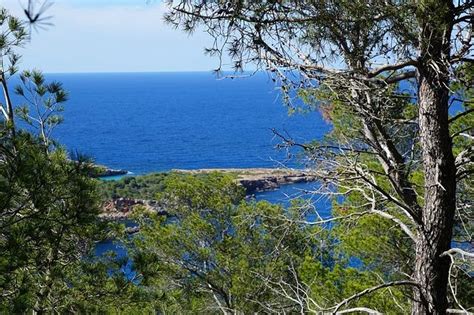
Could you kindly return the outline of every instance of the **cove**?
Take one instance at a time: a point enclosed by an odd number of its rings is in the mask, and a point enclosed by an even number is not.
[[[285,207],[287,207],[291,204],[291,200],[298,198],[304,199],[314,204],[321,218],[326,219],[331,217],[331,204],[327,199],[316,198],[312,192],[317,188],[317,182],[306,182],[295,184],[283,185],[278,189],[256,193],[248,198],[256,199],[254,201],[267,201],[276,204],[280,204]],[[113,240],[104,240],[96,244],[94,251],[95,256],[99,257],[111,252],[115,255],[117,259],[123,259],[124,263],[120,270],[128,279],[132,279],[135,275],[133,268],[133,262],[129,259],[127,259],[127,251],[121,243]],[[310,215],[306,218],[310,221],[317,219],[315,215]],[[125,221],[126,226],[132,226],[135,224],[130,221]]]

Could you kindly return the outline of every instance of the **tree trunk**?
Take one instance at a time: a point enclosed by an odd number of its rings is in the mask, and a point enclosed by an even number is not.
[[[420,286],[414,293],[415,300],[412,309],[413,314],[445,314],[448,307],[447,293],[450,261],[448,257],[439,257],[442,253],[450,248],[451,244],[456,203],[455,198],[456,189],[455,162],[452,150],[452,140],[449,133],[448,113],[449,97],[449,71],[448,66],[451,28],[448,14],[450,7],[448,2],[439,1],[437,8],[428,8],[437,13],[435,20],[425,24],[420,40],[421,44],[420,54],[422,55],[418,69],[418,88],[420,138],[425,181],[424,202],[417,233],[418,238],[415,247],[416,251],[414,279]]]

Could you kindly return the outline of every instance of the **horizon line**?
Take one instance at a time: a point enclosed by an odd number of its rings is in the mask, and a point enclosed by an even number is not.
[[[160,69],[156,71],[75,71],[67,72],[59,71],[61,72],[53,71],[43,71],[44,74],[148,74],[169,73],[208,73],[212,74],[215,73],[215,70],[165,70],[161,71]],[[244,74],[265,72],[265,70],[248,70],[240,72],[236,72],[232,70],[222,70],[221,73],[239,73]]]

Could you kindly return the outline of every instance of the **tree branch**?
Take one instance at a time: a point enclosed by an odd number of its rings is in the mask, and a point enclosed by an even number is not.
[[[7,117],[9,121],[13,124],[14,117],[12,116],[14,115],[13,111],[13,107],[9,93],[8,87],[6,81],[4,73],[2,72],[0,76],[0,82],[2,86],[3,91],[6,104]]]
[[[474,253],[468,252],[463,250],[459,248],[452,248],[444,252],[440,255],[440,257],[444,257],[452,255],[462,255],[460,256],[464,259],[466,257],[472,259],[474,259]]]
[[[416,76],[416,71],[415,70],[411,71],[408,71],[392,77],[389,77],[386,79],[384,81],[389,84],[397,83],[404,80],[417,77]]]
[[[455,116],[451,118],[450,118],[448,122],[451,123],[458,119],[467,115],[473,112],[474,112],[474,108],[470,108],[472,109],[469,109],[463,112],[458,114]]]
[[[399,63],[394,64],[390,64],[382,66],[370,72],[369,71],[368,77],[371,78],[376,76],[384,72],[389,71],[396,71],[404,68],[410,66],[417,66],[418,62],[415,60],[407,60]]]
[[[336,312],[336,315],[343,314],[358,312],[364,312],[373,315],[381,315],[384,313],[381,313],[375,310],[369,308],[363,307],[356,307],[354,308],[348,309],[341,311]]]
[[[369,294],[381,289],[394,286],[403,286],[407,285],[419,287],[419,284],[413,281],[403,280],[401,281],[395,281],[381,284],[364,290],[351,296],[351,297],[347,298],[335,306],[331,308],[330,308],[326,310],[330,310],[334,309],[333,314],[338,314],[339,309],[345,305],[356,299],[358,299],[365,295]]]

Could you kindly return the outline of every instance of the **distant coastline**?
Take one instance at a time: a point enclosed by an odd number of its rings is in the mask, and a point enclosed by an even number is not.
[[[281,185],[285,185],[306,182],[311,182],[316,180],[315,174],[310,170],[305,170],[285,168],[207,168],[205,169],[187,170],[177,169],[171,170],[173,172],[196,175],[201,174],[206,174],[214,172],[233,174],[237,176],[237,180],[246,190],[247,195],[249,195],[260,192],[278,189]]]
[[[193,175],[204,174],[208,174],[214,172],[233,174],[237,176],[237,181],[245,188],[248,195],[259,192],[277,189],[282,185],[292,184],[306,182],[311,182],[317,180],[311,170],[284,168],[205,168],[192,170],[182,169],[173,169],[168,172],[173,172]],[[102,166],[96,166],[96,169],[92,175],[93,177],[106,179],[108,178],[116,177],[120,180],[120,176],[128,175],[132,174],[126,170],[120,169],[113,169]]]
[[[300,183],[313,182],[317,179],[315,175],[311,170],[307,170],[282,168],[208,168],[204,169],[197,169],[193,170],[175,169],[163,173],[178,173],[192,175],[203,175],[215,172],[230,174],[234,175],[238,183],[245,188],[246,195],[250,196],[262,192],[277,190],[283,185],[288,185]],[[155,200],[151,200],[119,196],[106,201],[101,217],[108,220],[127,219],[135,206],[144,206],[152,211],[156,211],[162,214],[166,213]],[[138,175],[135,177],[146,176],[148,175]]]
[[[121,176],[131,174],[129,171],[121,169],[114,169],[110,168],[100,165],[93,165],[91,175],[91,177],[98,178],[105,178],[110,177]]]

